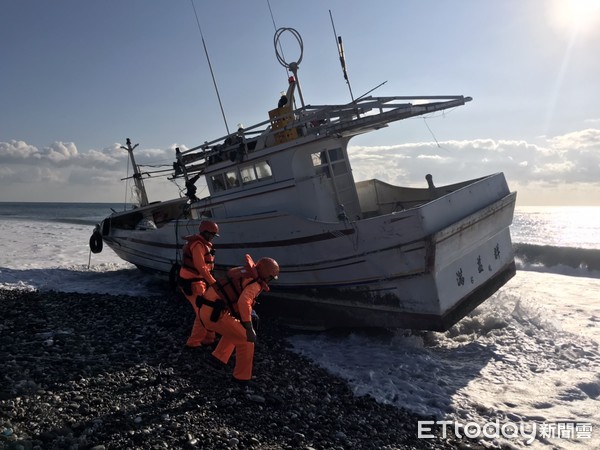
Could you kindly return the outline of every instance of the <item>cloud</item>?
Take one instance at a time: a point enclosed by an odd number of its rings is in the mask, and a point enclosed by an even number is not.
[[[559,136],[538,138],[535,143],[519,140],[484,139],[410,143],[386,146],[348,146],[356,181],[375,178],[396,185],[426,187],[425,174],[432,174],[435,184],[439,186],[504,171],[511,188],[538,190],[551,187],[557,192],[576,189],[580,193],[587,189],[600,193],[600,129],[588,128]],[[41,201],[112,201],[121,197],[126,184],[121,179],[131,175],[131,168],[127,162],[128,154],[117,142],[99,150],[80,151],[73,142],[56,142],[40,150],[25,141],[0,142],[0,191],[4,196],[0,201],[11,201],[15,192],[26,192],[21,186],[25,183],[37,193],[29,202],[47,196]],[[174,144],[165,149],[135,149],[136,162],[141,165],[170,168],[174,160],[176,145],[185,150],[186,146]],[[146,183],[150,196],[155,199],[179,196],[179,189],[163,177]]]
[[[0,142],[0,201],[111,201],[117,198],[122,198],[123,191],[129,185],[120,180],[132,174],[131,166],[127,163],[128,153],[118,144],[112,144],[100,150],[92,149],[81,153],[73,142],[55,142],[41,149],[22,141],[12,140],[8,142]],[[152,163],[158,159],[172,162],[175,149],[147,149],[136,152],[137,164]]]
[[[557,150],[572,151],[577,151],[589,149],[593,149],[597,151],[600,146],[600,129],[585,129],[549,139],[548,141],[553,148]]]
[[[27,159],[39,157],[39,153],[36,147],[29,145],[22,141],[12,140],[8,142],[0,142],[0,163],[11,163],[28,160]]]
[[[376,172],[382,181],[409,186],[425,186],[425,174],[432,174],[437,184],[447,184],[502,171],[509,179],[524,185],[531,183],[591,183],[600,188],[600,129],[586,129],[551,138],[545,138],[539,145],[520,140],[505,140],[483,139],[456,141],[446,141],[437,143],[421,143],[374,147],[350,146],[349,153],[354,162],[353,173],[357,180],[370,179]]]
[[[128,156],[127,152],[118,144],[113,144],[101,150],[92,149],[85,152],[79,152],[75,144],[71,142],[55,142],[49,146],[39,149],[22,141],[13,140],[8,142],[0,142],[0,164],[33,164],[44,167],[69,167],[87,169],[111,169],[120,170],[125,167]],[[135,153],[138,164],[146,164],[158,160],[173,161],[175,152],[170,149],[143,149]]]
[[[55,142],[50,146],[45,148],[40,152],[41,158],[48,158],[52,162],[58,164],[71,160],[78,158],[78,152],[75,144],[71,143]]]
[[[32,164],[50,167],[56,166],[61,167],[102,168],[122,168],[128,157],[127,152],[120,145],[115,143],[101,150],[93,149],[80,153],[74,143],[57,141],[47,147],[39,149],[22,141],[12,140],[8,142],[0,142],[0,164]],[[138,164],[148,163],[158,160],[173,161],[175,153],[174,149],[142,149],[135,153]]]

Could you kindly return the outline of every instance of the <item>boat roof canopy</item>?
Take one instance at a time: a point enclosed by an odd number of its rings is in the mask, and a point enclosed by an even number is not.
[[[291,101],[285,106],[269,111],[270,119],[246,128],[240,128],[235,132],[184,151],[177,150],[177,159],[174,165],[174,177],[191,175],[204,172],[206,168],[212,164],[228,159],[235,161],[236,156],[241,155],[240,163],[244,155],[268,147],[292,141],[299,137],[336,135],[340,137],[350,137],[383,127],[392,122],[460,106],[473,99],[459,95],[419,96],[365,97],[344,105],[309,105],[293,110]]]

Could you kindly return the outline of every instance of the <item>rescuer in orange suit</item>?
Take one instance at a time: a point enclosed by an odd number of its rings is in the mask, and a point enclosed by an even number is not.
[[[206,328],[221,335],[219,343],[212,353],[213,357],[225,366],[235,350],[236,354],[236,360],[233,372],[233,381],[243,384],[248,384],[252,377],[253,360],[256,337],[256,333],[252,323],[252,311],[257,298],[262,291],[269,291],[268,283],[279,276],[279,264],[273,258],[260,258],[255,266],[251,257],[246,255],[247,263],[245,267],[229,269],[227,278],[219,281],[207,290],[200,302],[200,317]],[[231,274],[237,270],[239,275]]]
[[[186,298],[191,304],[194,310],[195,318],[191,333],[186,343],[187,348],[196,348],[202,345],[212,345],[215,340],[215,333],[205,329],[199,316],[199,309],[196,303],[196,299],[202,296],[210,285],[213,285],[216,281],[212,274],[214,267],[214,253],[212,242],[215,236],[218,236],[219,228],[215,222],[208,220],[203,220],[199,227],[199,234],[183,237],[187,241],[183,248],[182,264],[179,273],[179,287]]]

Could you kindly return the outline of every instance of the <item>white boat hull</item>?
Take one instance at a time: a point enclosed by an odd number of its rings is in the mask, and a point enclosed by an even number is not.
[[[242,264],[246,252],[256,259],[265,256],[275,258],[281,266],[281,274],[271,293],[262,300],[258,311],[272,312],[292,326],[319,329],[338,327],[389,327],[440,330],[446,330],[515,275],[515,267],[509,229],[513,216],[516,194],[510,193],[501,173],[472,182],[462,188],[420,206],[356,221],[320,222],[281,212],[275,212],[219,219],[220,236],[215,242],[217,268],[222,270]],[[195,233],[201,218],[173,220],[156,229],[137,230],[112,227],[109,220],[119,220],[107,218],[102,226],[103,239],[119,256],[146,271],[166,275],[180,262],[183,236]]]

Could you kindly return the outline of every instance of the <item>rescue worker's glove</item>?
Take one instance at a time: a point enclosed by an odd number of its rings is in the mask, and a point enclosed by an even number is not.
[[[246,336],[247,342],[252,342],[252,343],[256,342],[256,334],[252,326],[252,322],[250,321],[248,322],[241,322],[241,323],[244,327],[246,331]]]

